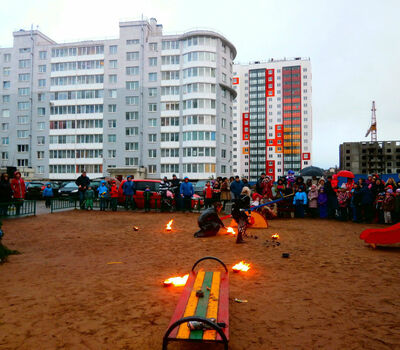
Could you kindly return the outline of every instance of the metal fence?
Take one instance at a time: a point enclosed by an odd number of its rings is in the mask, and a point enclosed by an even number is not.
[[[13,217],[32,216],[36,215],[36,201],[34,200],[22,200],[20,201],[16,200],[11,202],[5,203],[0,203],[0,217]]]
[[[77,200],[73,198],[55,198],[51,200],[51,207],[50,205],[51,213],[52,213],[55,211],[69,209],[75,209],[77,206]]]

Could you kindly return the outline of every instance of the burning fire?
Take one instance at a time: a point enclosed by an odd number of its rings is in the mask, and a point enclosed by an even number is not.
[[[189,274],[187,274],[182,277],[172,277],[167,279],[163,282],[165,287],[172,286],[170,285],[179,286],[184,286],[186,283],[189,276]]]
[[[241,261],[232,267],[232,268],[234,272],[238,272],[242,271],[245,272],[249,270],[250,268],[250,264],[243,261]]]
[[[280,238],[279,234],[276,233],[274,234],[270,237],[274,240],[278,240]]]
[[[172,226],[171,228],[173,221],[173,219],[172,219],[167,223],[166,228],[167,231],[171,231],[172,230]]]
[[[228,227],[227,229],[227,233],[232,233],[230,234],[234,235],[237,233],[235,231],[232,227]]]

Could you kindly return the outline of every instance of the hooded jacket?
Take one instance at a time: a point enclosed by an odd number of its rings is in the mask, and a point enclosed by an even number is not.
[[[117,183],[113,183],[110,190],[110,194],[111,198],[117,198],[119,197],[119,193],[118,188],[116,184]]]
[[[100,182],[100,185],[97,190],[99,195],[99,198],[106,198],[108,194],[108,189],[105,184],[107,183],[104,180]]]
[[[136,192],[135,185],[134,181],[125,181],[123,185],[123,194],[126,195],[134,195]]]
[[[318,191],[315,187],[314,189],[311,189],[308,194],[309,206],[311,208],[317,208],[318,206],[318,195],[319,197]]]
[[[11,186],[13,193],[13,197],[16,199],[24,199],[25,197],[26,189],[24,180],[20,177],[19,179],[13,178],[11,181]]]
[[[191,182],[185,182],[185,181],[181,183],[180,188],[180,194],[184,196],[185,197],[193,196],[194,192],[193,186]]]
[[[52,187],[46,187],[50,184],[48,183],[47,182],[46,186],[43,191],[42,196],[46,198],[47,197],[53,197],[53,191]]]
[[[297,192],[294,197],[293,202],[294,206],[295,205],[299,202],[303,202],[299,204],[307,205],[307,196],[305,192]]]
[[[7,179],[6,181],[3,175],[1,176],[0,185],[0,202],[9,202],[11,201],[13,192],[9,181]]]

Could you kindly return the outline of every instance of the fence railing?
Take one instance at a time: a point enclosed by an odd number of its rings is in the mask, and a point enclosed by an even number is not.
[[[36,215],[36,201],[34,200],[25,200],[17,201],[19,200],[14,200],[14,201],[6,203],[0,203],[0,217],[13,217],[32,216]]]
[[[51,200],[51,207],[50,205],[51,213],[52,213],[55,211],[60,210],[71,209],[75,209],[77,206],[77,200],[73,198],[55,198]]]

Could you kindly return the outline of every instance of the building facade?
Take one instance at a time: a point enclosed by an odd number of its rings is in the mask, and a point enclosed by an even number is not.
[[[256,181],[260,174],[264,172],[276,180],[291,170],[297,173],[303,168],[312,164],[312,83],[311,64],[309,59],[296,58],[280,60],[270,60],[266,62],[256,62],[244,65],[239,63],[234,65],[233,87],[237,92],[237,97],[234,102],[233,125],[233,173],[247,178],[251,181]]]
[[[344,169],[352,171],[355,174],[392,174],[396,173],[400,174],[400,141],[382,141],[374,142],[369,141],[365,142],[345,142],[339,146],[340,160],[340,169]]]
[[[162,26],[154,19],[139,21],[121,22],[117,39],[58,44],[37,30],[14,32],[13,48],[0,48],[0,148],[0,166],[34,167],[37,178],[74,179],[85,169],[92,178],[106,176],[109,168],[128,167],[146,168],[148,178],[177,175],[198,179],[229,175],[232,170],[232,103],[237,93],[232,87],[233,60],[237,50],[224,36],[212,31],[198,30],[176,35],[164,35]]]

